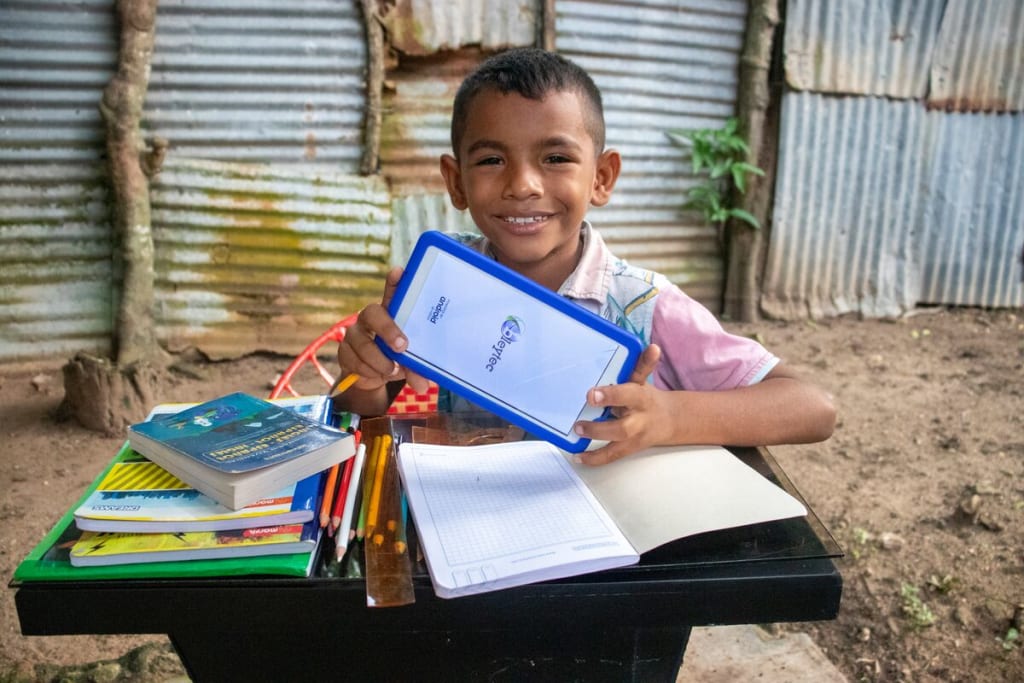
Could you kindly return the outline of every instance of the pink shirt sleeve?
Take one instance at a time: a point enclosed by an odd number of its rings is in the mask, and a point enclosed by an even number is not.
[[[660,389],[705,391],[730,389],[757,383],[780,361],[755,340],[726,332],[711,312],[673,285],[659,293],[652,321],[652,342],[658,344],[662,351],[661,360],[654,373],[654,385]]]

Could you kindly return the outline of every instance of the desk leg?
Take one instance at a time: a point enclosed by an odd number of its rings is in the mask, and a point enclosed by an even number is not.
[[[689,627],[590,630],[583,623],[578,630],[567,632],[541,628],[537,631],[453,632],[363,632],[332,633],[284,631],[271,634],[228,629],[222,633],[194,632],[169,635],[191,680],[197,683],[228,680],[265,681],[293,680],[299,671],[305,679],[402,682],[449,681],[558,681],[569,680],[631,682],[676,681],[690,634]]]

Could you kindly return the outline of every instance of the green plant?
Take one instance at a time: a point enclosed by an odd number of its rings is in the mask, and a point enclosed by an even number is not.
[[[1020,646],[1021,642],[1020,640],[1021,636],[1020,632],[1015,627],[1010,627],[1004,637],[1000,640],[1002,647],[1005,651],[1010,651]]]
[[[764,176],[764,171],[758,167],[745,161],[749,151],[748,145],[738,133],[738,121],[734,118],[729,118],[721,129],[674,130],[666,133],[675,144],[691,148],[692,167],[695,174],[706,173],[707,180],[703,183],[689,189],[684,207],[699,209],[709,223],[722,225],[731,217],[745,222],[755,229],[760,227],[758,220],[749,212],[732,205],[733,187],[740,193],[745,193],[747,185],[746,180],[749,175]]]
[[[921,629],[933,625],[936,619],[935,615],[925,603],[919,598],[919,591],[917,587],[911,584],[904,582],[901,586],[902,611],[909,621],[912,627],[916,629]]]

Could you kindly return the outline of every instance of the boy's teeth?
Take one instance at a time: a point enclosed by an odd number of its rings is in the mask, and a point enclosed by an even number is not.
[[[523,224],[541,221],[543,219],[540,217],[506,217],[506,222],[518,224]]]

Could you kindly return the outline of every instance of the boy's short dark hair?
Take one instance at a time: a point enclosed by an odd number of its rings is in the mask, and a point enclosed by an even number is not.
[[[457,157],[471,101],[484,90],[493,89],[505,94],[513,92],[527,99],[541,100],[551,91],[574,92],[579,96],[584,109],[584,122],[599,154],[603,151],[605,142],[605,129],[602,99],[599,90],[587,72],[570,60],[560,55],[539,48],[526,47],[511,49],[489,57],[467,76],[461,85],[454,99],[451,129],[451,140],[453,152]]]

